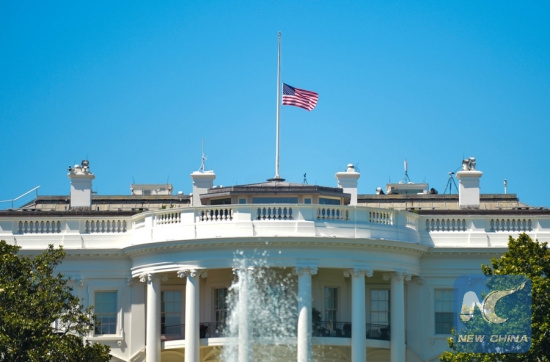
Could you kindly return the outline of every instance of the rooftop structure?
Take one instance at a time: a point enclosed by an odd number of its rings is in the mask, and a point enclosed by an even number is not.
[[[88,160],[69,168],[70,194],[62,196],[38,196],[24,205],[0,211],[0,239],[21,247],[24,254],[40,253],[50,244],[63,246],[68,255],[58,269],[72,279],[74,291],[87,306],[106,300],[98,314],[99,324],[87,340],[109,344],[115,361],[220,361],[236,342],[227,327],[233,308],[229,298],[236,282],[246,278],[239,270],[255,269],[237,265],[237,259],[248,258],[284,277],[285,282],[262,290],[268,301],[289,299],[288,325],[280,339],[269,339],[266,331],[273,328],[255,321],[248,325],[250,335],[247,344],[257,345],[248,352],[259,356],[266,350],[283,360],[326,361],[435,361],[446,348],[453,318],[452,293],[454,279],[463,274],[479,274],[481,264],[505,252],[509,235],[516,236],[523,231],[542,241],[550,241],[550,209],[526,206],[513,194],[480,194],[481,172],[476,168],[475,159],[468,158],[458,176],[459,194],[438,194],[430,191],[426,184],[405,183],[388,185],[385,193],[358,194],[360,172],[352,165],[335,174],[336,186],[321,186],[293,183],[278,179],[248,185],[214,186],[215,172],[203,169],[191,173],[192,195],[173,194],[171,185],[131,185],[131,195],[104,196],[92,192],[93,175]],[[242,294],[241,301],[253,301]]]

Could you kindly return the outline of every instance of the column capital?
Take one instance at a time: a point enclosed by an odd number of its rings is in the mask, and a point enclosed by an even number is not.
[[[373,276],[373,270],[369,268],[354,268],[352,269],[344,270],[344,275],[346,278],[351,277],[358,277],[362,276],[371,277]]]
[[[182,269],[177,271],[177,276],[178,278],[191,277],[197,277],[206,278],[208,273],[207,274],[207,270],[203,269]]]
[[[394,272],[385,273],[383,274],[383,278],[386,282],[387,281],[392,279],[398,281],[410,281],[412,276],[410,273],[406,273],[401,271],[396,271]]]
[[[317,267],[309,266],[298,266],[300,267],[295,267],[294,272],[295,275],[301,275],[308,274],[312,276],[317,274],[318,270],[318,268]]]
[[[156,277],[155,274],[151,273],[146,273],[139,275],[139,278],[140,282],[147,283],[152,282],[154,277]]]

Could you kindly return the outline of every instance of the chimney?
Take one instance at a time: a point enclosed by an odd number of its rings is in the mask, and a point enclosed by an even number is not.
[[[207,193],[208,189],[212,188],[214,183],[215,175],[214,171],[196,171],[191,174],[191,176],[193,183],[192,202],[192,206],[202,206],[201,202],[200,195]]]
[[[71,181],[70,206],[72,208],[90,208],[92,200],[92,181],[95,177],[93,173],[90,172],[89,167],[89,161],[84,159],[80,165],[76,165],[73,167],[69,166],[68,171],[69,171],[68,176]]]
[[[464,160],[463,159],[462,170],[457,173],[456,176],[459,181],[459,207],[462,209],[478,209],[480,206],[480,179],[482,175],[482,172],[475,169],[476,165],[476,161],[474,157],[469,158]]]
[[[353,206],[357,206],[357,199],[358,191],[357,193],[358,181],[360,175],[355,169],[354,164],[348,164],[346,172],[337,172],[335,176],[338,182],[338,187],[343,189],[344,193],[348,193],[351,196],[349,205]]]

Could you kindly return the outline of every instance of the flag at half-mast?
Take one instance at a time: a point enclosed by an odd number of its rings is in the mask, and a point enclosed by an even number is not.
[[[282,104],[300,107],[310,111],[316,107],[318,100],[318,93],[302,89],[297,88],[283,83]]]

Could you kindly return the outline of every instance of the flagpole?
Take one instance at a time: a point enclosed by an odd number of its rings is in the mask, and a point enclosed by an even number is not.
[[[279,169],[279,128],[280,122],[281,100],[281,80],[280,76],[281,72],[281,32],[278,32],[278,51],[277,74],[277,93],[276,128],[276,162],[275,175],[273,180],[280,180]]]

